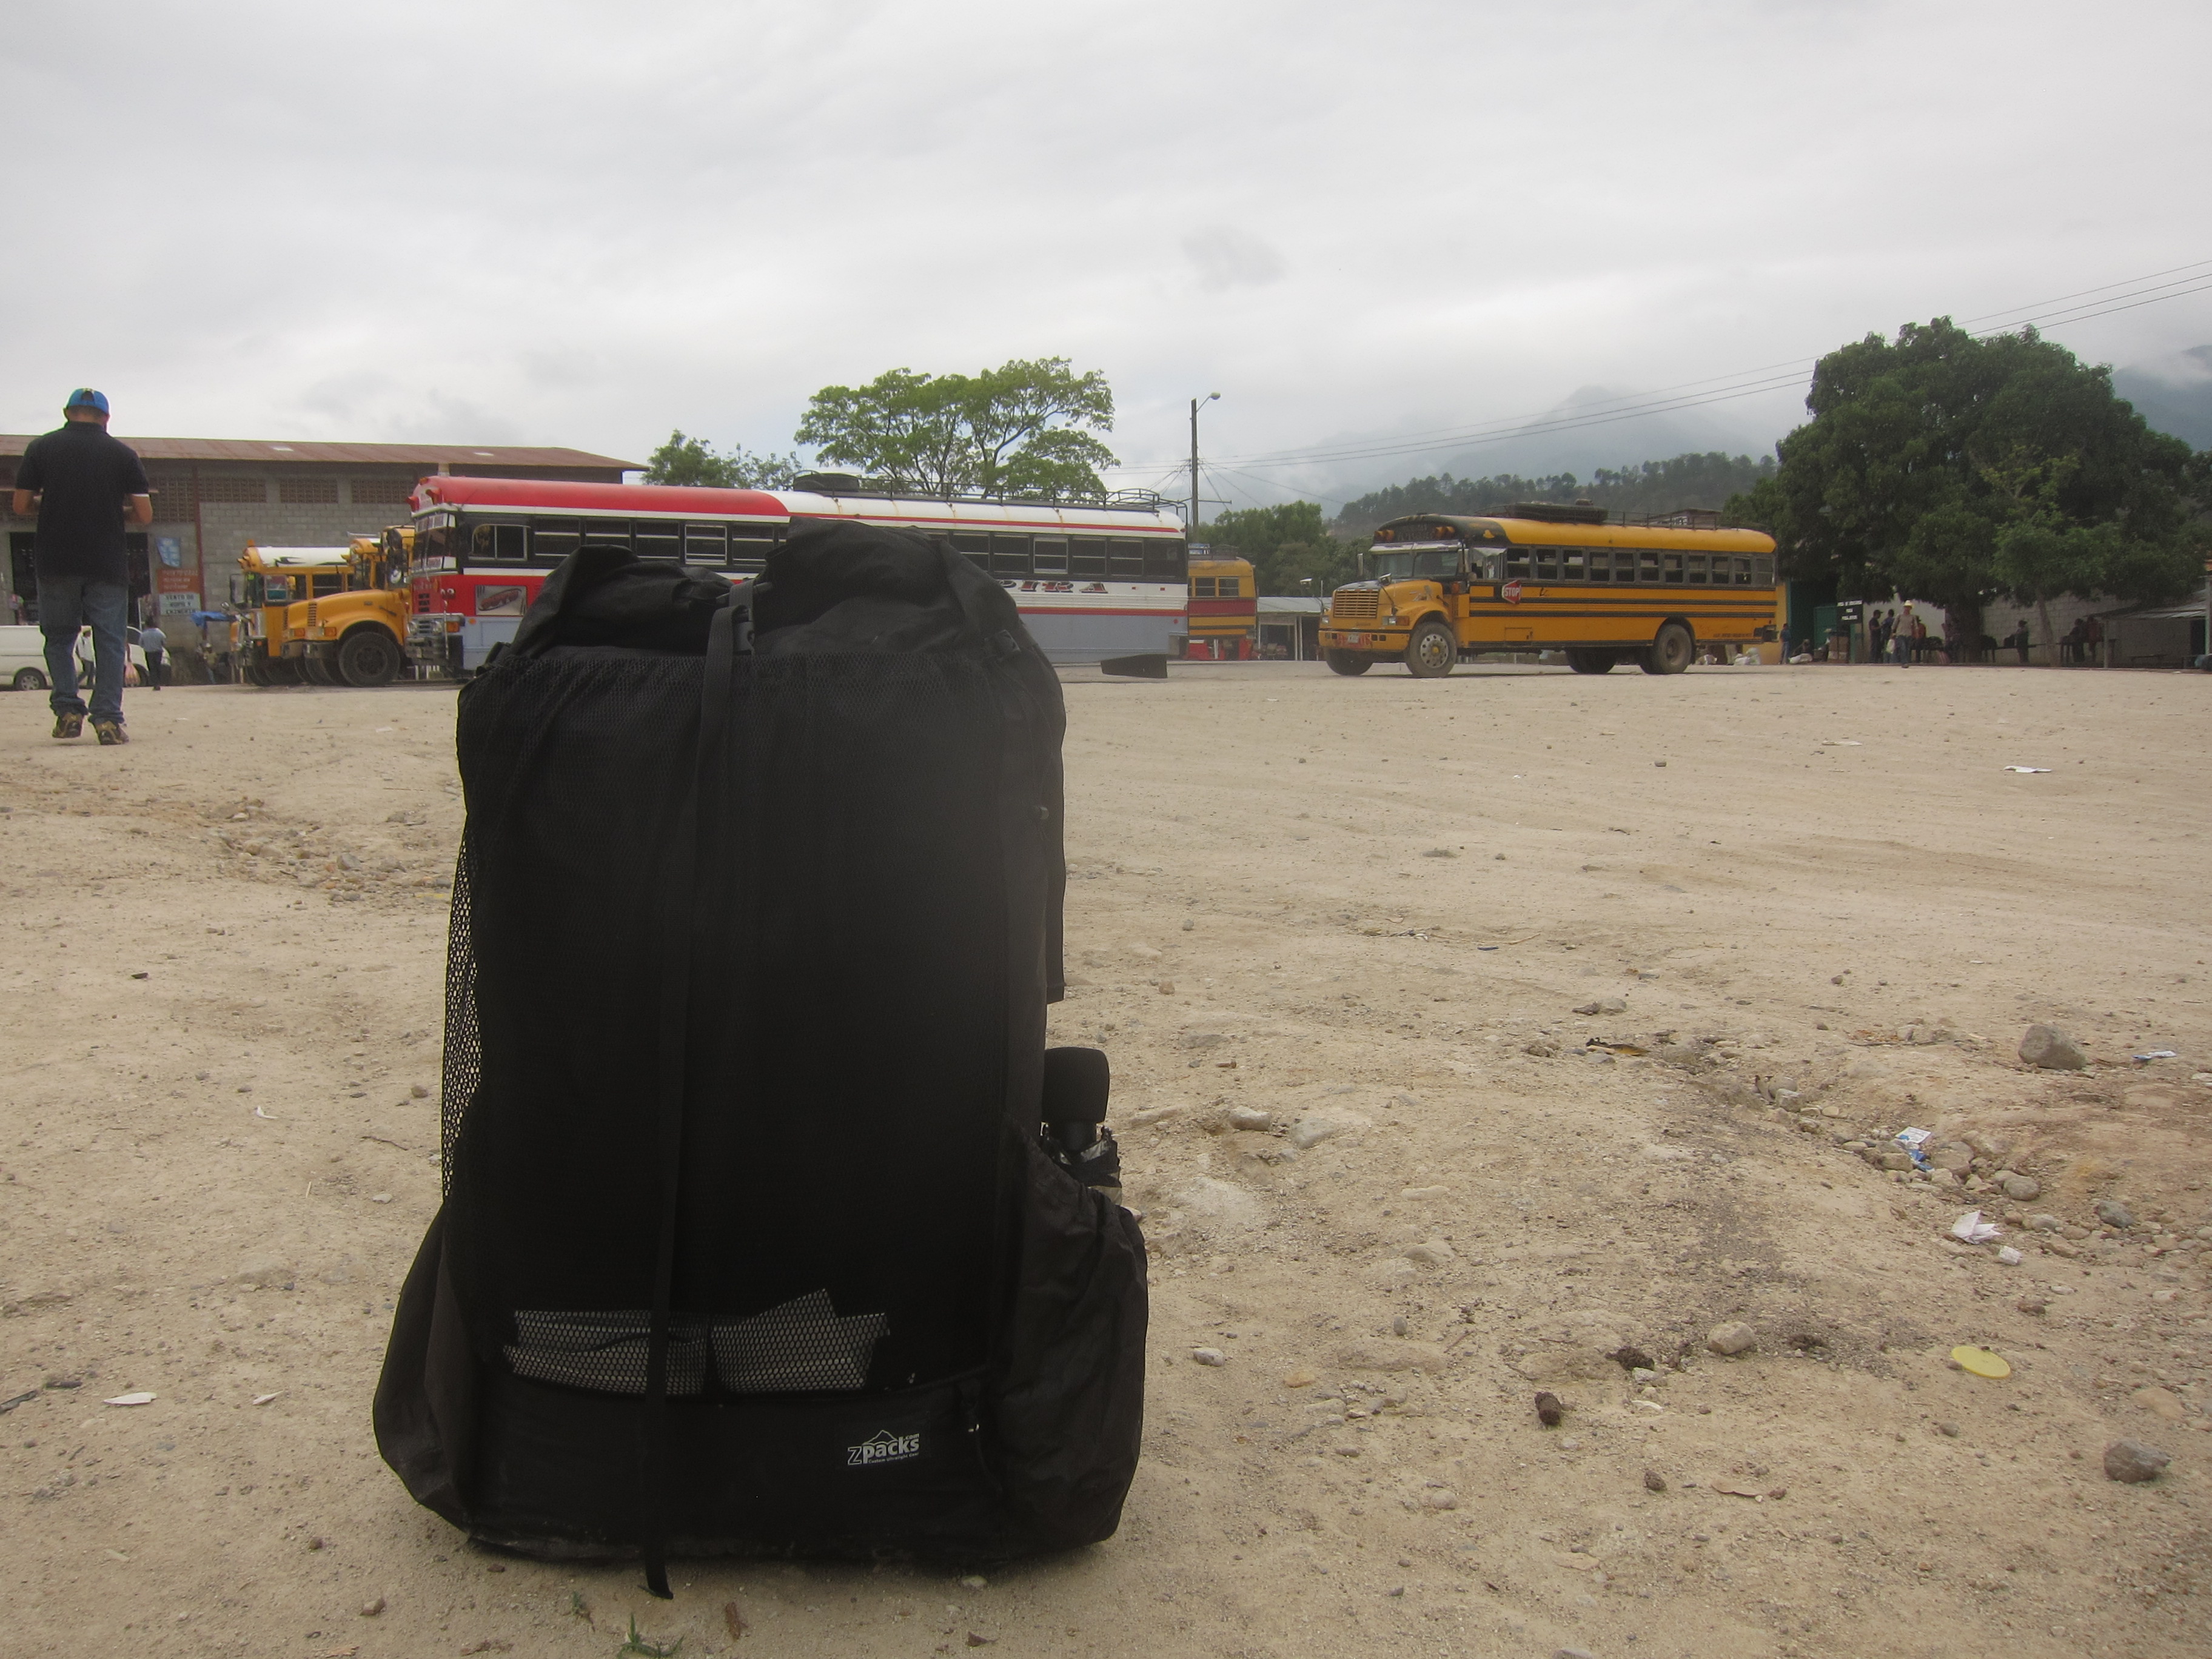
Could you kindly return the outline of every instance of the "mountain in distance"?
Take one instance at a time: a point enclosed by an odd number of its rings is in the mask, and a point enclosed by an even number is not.
[[[2131,404],[2153,428],[2182,439],[2197,450],[2212,448],[2212,344],[2203,344],[2155,361],[2115,370],[2112,378],[2117,393]]]
[[[1501,506],[1524,501],[1587,501],[1619,515],[1662,514],[1689,507],[1722,509],[1729,498],[1772,474],[1777,464],[1771,453],[1759,458],[1717,451],[1688,453],[1641,464],[1529,477],[1510,473],[1459,478],[1448,471],[1376,490],[1346,503],[1330,527],[1340,535],[1364,536],[1389,520],[1424,511],[1482,514]]]
[[[1449,474],[1462,481],[1485,477],[1554,478],[1568,474],[1587,479],[1601,470],[1632,470],[1647,456],[1771,454],[1775,441],[1805,419],[1799,388],[1716,405],[1632,413],[1633,404],[1664,397],[1620,393],[1601,386],[1582,387],[1547,411],[1518,426],[1477,439],[1424,442],[1425,434],[1369,431],[1338,434],[1311,447],[1345,455],[1292,466],[1267,466],[1266,483],[1245,474],[1221,481],[1256,502],[1273,498],[1268,484],[1285,494],[1319,498],[1328,506],[1374,494],[1395,476]]]

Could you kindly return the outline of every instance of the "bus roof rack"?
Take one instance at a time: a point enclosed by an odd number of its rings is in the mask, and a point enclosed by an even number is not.
[[[847,471],[811,471],[795,474],[788,487],[793,490],[839,497],[899,498],[996,504],[1040,504],[1156,512],[1167,504],[1157,491],[1143,489],[1059,494],[1045,491],[991,492],[965,489],[950,492],[927,489],[897,477],[868,477]]]
[[[1523,503],[1491,507],[1487,515],[1558,523],[1603,524],[1608,517],[1604,508],[1587,504],[1567,504],[1547,502]]]
[[[1692,530],[1712,530],[1721,528],[1721,514],[1716,509],[1681,508],[1668,513],[1628,518],[1625,522],[1636,526]]]

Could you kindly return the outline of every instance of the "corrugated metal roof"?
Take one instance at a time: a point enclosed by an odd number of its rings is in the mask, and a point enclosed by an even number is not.
[[[116,433],[144,460],[319,465],[412,465],[434,471],[441,465],[480,467],[578,468],[642,471],[643,464],[565,447],[354,443],[147,437]],[[0,434],[0,459],[20,458],[33,434]]]

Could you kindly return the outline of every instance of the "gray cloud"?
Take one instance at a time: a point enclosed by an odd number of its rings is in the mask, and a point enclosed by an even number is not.
[[[1181,246],[1194,270],[1200,287],[1212,293],[1240,287],[1260,287],[1280,281],[1287,268],[1283,254],[1266,240],[1243,229],[1226,225],[1206,228],[1185,236]]]
[[[116,399],[118,432],[568,442],[637,456],[678,425],[719,441],[784,449],[808,392],[901,364],[940,371],[1060,353],[1112,379],[1130,483],[1173,465],[1189,395],[1218,389],[1206,441],[1256,493],[1285,479],[1340,488],[1442,465],[1467,446],[1365,461],[1282,464],[1264,458],[1550,410],[1577,386],[1657,387],[1814,353],[1939,311],[1966,317],[2206,256],[2172,172],[2212,137],[2196,67],[2212,57],[2212,11],[2177,0],[2115,0],[2094,18],[2051,0],[1874,0],[1846,8],[1718,0],[1699,6],[1419,0],[939,4],[469,0],[290,7],[269,0],[119,1],[15,17],[0,74],[0,134],[15,163],[0,426],[43,428],[70,385],[99,384]],[[2212,305],[2195,297],[2081,325],[2058,336],[2097,360],[2154,362],[2212,338]],[[1787,390],[1709,411],[1717,428],[1769,439],[1799,413]],[[1590,438],[1621,461],[1649,453],[1635,422]]]

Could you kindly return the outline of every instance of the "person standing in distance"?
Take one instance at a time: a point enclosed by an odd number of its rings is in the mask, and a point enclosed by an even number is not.
[[[149,690],[161,690],[164,658],[166,649],[166,635],[156,620],[149,619],[140,633],[138,643],[145,657],[147,666],[146,683]]]
[[[153,520],[149,483],[137,454],[107,433],[109,400],[95,389],[80,387],[65,401],[64,426],[32,440],[16,471],[12,507],[19,517],[38,507],[34,548],[40,615],[58,740],[80,737],[87,710],[77,690],[75,648],[81,628],[89,624],[94,634],[95,675],[89,716],[101,745],[127,743],[121,702],[127,662],[128,576],[125,520],[143,526]]]

